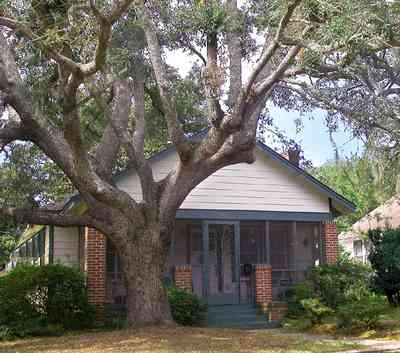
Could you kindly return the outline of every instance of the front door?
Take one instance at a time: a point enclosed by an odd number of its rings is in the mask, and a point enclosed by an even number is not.
[[[204,293],[209,305],[239,304],[239,247],[240,243],[239,234],[239,224],[234,222],[226,222],[222,223],[214,222],[205,222],[203,225],[204,244],[203,245],[205,257],[203,272],[204,272]]]

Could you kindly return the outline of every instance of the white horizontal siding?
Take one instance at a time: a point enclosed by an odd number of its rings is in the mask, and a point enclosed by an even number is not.
[[[79,266],[79,232],[77,227],[71,227],[65,228],[59,227],[55,227],[54,232],[54,263],[61,263],[65,265],[75,266]]]
[[[270,158],[260,151],[256,149],[256,161],[252,164],[243,163],[226,167],[213,174],[196,187],[188,196],[182,205],[180,209],[205,209],[271,211],[294,212],[329,212],[329,205],[328,198],[321,194],[301,177],[291,172],[280,163]],[[153,171],[157,181],[166,176],[175,165],[177,160],[177,155],[173,153],[160,160],[152,163]],[[137,175],[132,174],[119,181],[118,186],[126,191],[137,201],[141,201],[141,187]]]

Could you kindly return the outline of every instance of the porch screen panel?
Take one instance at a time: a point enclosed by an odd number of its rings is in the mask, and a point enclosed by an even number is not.
[[[270,224],[270,251],[272,271],[273,291],[274,298],[277,299],[288,289],[294,284],[305,279],[308,271],[311,267],[319,263],[320,259],[319,230],[319,224],[307,222],[278,222],[272,221]]]
[[[311,267],[320,263],[319,225],[316,223],[301,222],[297,222],[296,226],[295,259],[296,269],[304,273],[308,271]]]
[[[190,239],[190,254],[189,263],[192,268],[192,273],[193,289],[194,293],[200,297],[202,296],[203,288],[203,274],[202,270],[203,260],[203,234],[202,227],[201,223],[193,223],[188,225],[188,236]]]
[[[248,264],[266,263],[267,260],[266,255],[267,252],[266,247],[266,240],[265,235],[266,229],[266,225],[265,221],[241,221],[240,224],[240,261],[241,265]]]
[[[256,264],[267,263],[266,234],[266,221],[241,221],[240,224],[240,297],[241,303],[250,303],[254,302],[254,278],[251,271],[248,270],[252,268],[251,266]]]
[[[168,276],[172,282],[174,267],[176,266],[183,265],[191,265],[192,269],[193,287],[194,293],[200,296],[202,295],[202,270],[203,256],[202,233],[202,227],[201,222],[195,221],[177,220],[175,227],[175,231],[171,246],[171,250],[169,260],[169,271]]]
[[[208,293],[209,297],[214,296],[219,296],[219,299],[224,298],[233,297],[238,295],[238,283],[236,273],[236,266],[235,261],[236,257],[235,242],[235,229],[233,224],[209,224],[209,238],[208,261]]]
[[[188,259],[189,261],[188,248],[190,246],[188,236],[188,232],[187,228],[188,224],[187,222],[183,222],[177,221],[175,226],[175,230],[174,235],[172,241],[169,262],[172,271],[174,266],[179,265],[184,265],[189,264]]]

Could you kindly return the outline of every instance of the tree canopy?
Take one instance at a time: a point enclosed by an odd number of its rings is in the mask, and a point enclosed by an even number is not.
[[[381,151],[377,153],[375,150],[367,150],[360,155],[354,155],[349,158],[341,158],[338,160],[328,162],[321,166],[312,169],[310,172],[320,180],[357,205],[356,212],[338,218],[337,223],[339,231],[346,231],[357,221],[390,198],[399,192],[399,181],[400,164],[397,157],[389,155],[383,155]]]

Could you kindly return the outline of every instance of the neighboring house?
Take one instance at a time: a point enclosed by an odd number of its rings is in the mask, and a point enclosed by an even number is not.
[[[188,195],[176,215],[176,229],[173,239],[166,278],[180,287],[194,292],[212,305],[238,304],[249,303],[263,306],[281,299],[285,291],[295,283],[304,279],[308,269],[317,264],[335,262],[338,252],[338,237],[333,220],[336,216],[353,212],[356,206],[298,167],[298,155],[290,153],[290,161],[258,141],[255,151],[256,161],[252,164],[240,164],[228,166],[218,171],[205,180]],[[37,263],[62,262],[79,266],[87,272],[89,298],[100,310],[106,306],[124,306],[125,294],[118,259],[113,248],[103,235],[93,229],[65,228],[34,226],[24,234],[13,256],[13,263],[23,257]],[[149,159],[156,178],[163,178],[175,164],[178,159],[175,148],[170,148]],[[116,177],[116,184],[137,200],[141,200],[141,188],[137,175],[132,171],[127,171]],[[85,207],[77,196],[65,204],[64,210],[79,209],[83,212]]]
[[[356,259],[364,263],[368,261],[369,245],[366,234],[368,230],[380,228],[380,229],[400,227],[400,197],[398,195],[393,197],[372,211],[355,223],[353,225],[349,231],[341,233],[339,236],[339,241],[344,250],[350,254],[352,258]]]

